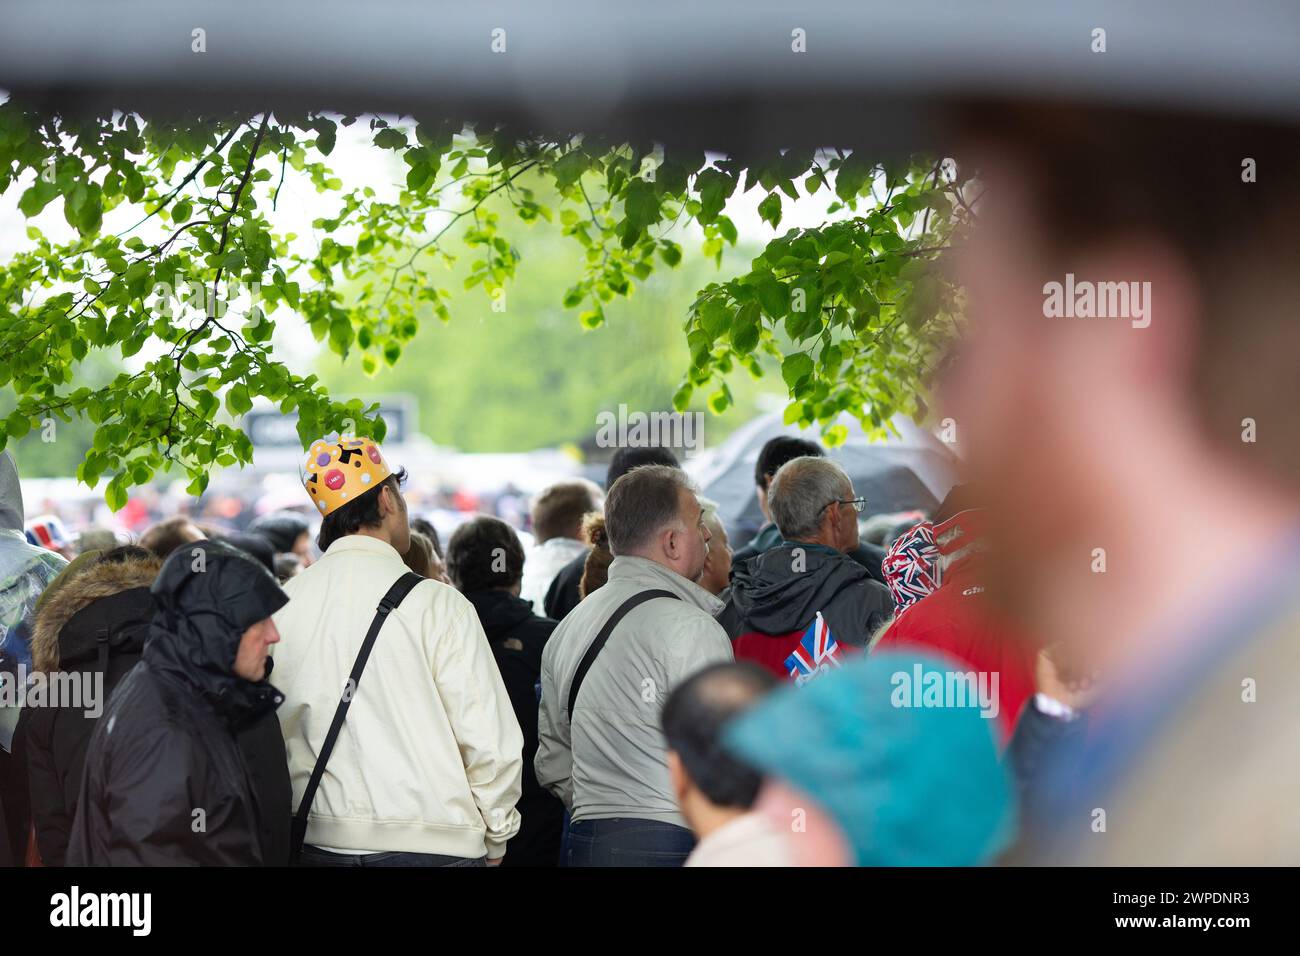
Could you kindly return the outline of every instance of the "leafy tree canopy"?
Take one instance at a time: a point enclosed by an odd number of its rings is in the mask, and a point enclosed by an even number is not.
[[[270,345],[278,322],[304,321],[316,339],[369,376],[398,363],[426,313],[452,321],[452,291],[439,285],[437,264],[469,258],[462,286],[501,299],[522,263],[513,230],[546,219],[573,242],[573,279],[561,302],[586,329],[602,326],[608,304],[690,253],[718,262],[739,233],[727,210],[740,194],[759,188],[761,217],[777,228],[785,201],[807,194],[827,196],[827,222],[816,228],[792,229],[768,243],[743,274],[704,286],[682,320],[690,357],[673,402],[684,410],[698,393],[718,413],[734,402],[728,379],[742,368],[759,377],[764,353],[777,362],[790,398],[786,422],[821,423],[830,444],[843,439],[833,420],[847,410],[878,432],[897,411],[920,415],[924,377],[953,327],[957,295],[935,263],[971,215],[957,171],[927,157],[881,164],[855,152],[791,150],[742,159],[583,136],[549,137],[467,122],[417,123],[382,117],[268,113],[148,120],[134,114],[73,118],[50,115],[14,99],[0,105],[0,193],[21,189],[18,206],[29,219],[59,204],[73,237],[59,242],[29,223],[28,244],[0,265],[0,385],[11,386],[15,409],[0,422],[0,446],[53,419],[93,421],[95,438],[76,475],[91,485],[108,476],[105,498],[115,508],[160,470],[184,469],[193,495],[203,492],[211,468],[251,462],[252,446],[236,423],[259,396],[298,416],[302,442],[354,421],[357,432],[383,439],[385,423],[360,401],[334,401],[317,376],[293,372]],[[393,199],[341,181],[329,166],[340,128],[367,123],[374,148],[401,156],[406,182]],[[290,168],[323,194],[310,248],[276,221],[280,189]],[[79,365],[95,350],[117,350],[140,365],[95,389],[74,380]],[[684,249],[670,231],[686,218],[698,225],[699,248]],[[122,206],[132,224],[117,232],[104,230],[104,216]]]

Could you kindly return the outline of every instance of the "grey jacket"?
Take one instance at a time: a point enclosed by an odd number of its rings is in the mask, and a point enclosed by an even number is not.
[[[608,580],[565,617],[546,645],[542,660],[538,750],[534,764],[539,782],[567,804],[575,821],[622,817],[655,820],[684,826],[670,784],[659,714],[668,695],[684,679],[710,663],[733,660],[730,640],[712,615],[722,608],[721,602],[698,585],[643,557],[621,556],[610,565]],[[655,588],[673,592],[682,599],[658,598],[636,607],[620,622],[586,674],[571,725],[566,711],[570,685],[582,656],[610,615],[632,595]]]

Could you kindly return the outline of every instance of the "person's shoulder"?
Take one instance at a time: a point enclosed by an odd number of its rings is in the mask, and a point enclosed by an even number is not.
[[[730,639],[725,628],[712,613],[689,601],[661,599],[650,603],[650,613],[658,615],[658,620],[649,622],[656,632],[661,628],[664,639],[673,643],[686,643],[698,641],[701,636],[716,637],[729,643]]]
[[[714,620],[714,614],[693,601],[687,600],[679,597],[675,599],[658,598],[651,602],[651,606],[663,614],[677,619],[692,620]],[[724,604],[719,601],[716,606],[720,610]]]
[[[892,606],[893,602],[893,597],[888,587],[868,575],[856,580],[852,586],[856,588],[873,600],[886,603]]]
[[[953,639],[962,628],[953,616],[953,610],[946,596],[935,591],[909,606],[897,615],[880,644],[895,645]]]
[[[554,632],[560,623],[550,618],[536,614],[521,623],[517,628],[528,640],[547,640]]]
[[[61,556],[53,552],[46,549],[40,549],[39,560],[45,572],[52,577],[56,575],[66,568],[69,562]]]
[[[430,578],[424,578],[412,587],[403,601],[401,607],[405,608],[409,602],[411,606],[420,609],[432,609],[435,615],[459,621],[462,617],[467,615],[477,621],[477,614],[472,603],[455,587]]]

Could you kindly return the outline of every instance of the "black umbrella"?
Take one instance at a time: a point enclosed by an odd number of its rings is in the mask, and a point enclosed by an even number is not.
[[[853,482],[856,494],[867,498],[866,515],[912,510],[932,512],[956,482],[958,461],[948,447],[902,414],[891,422],[898,433],[876,442],[867,437],[858,422],[846,413],[839,422],[850,431],[846,442],[829,451],[829,456],[843,466]],[[754,469],[761,448],[769,439],[784,434],[818,440],[816,428],[801,431],[796,425],[785,425],[779,412],[760,417],[735,432],[719,447],[686,464],[686,468],[700,487],[703,496],[719,504],[719,516],[735,546],[745,543],[763,524],[754,481]]]

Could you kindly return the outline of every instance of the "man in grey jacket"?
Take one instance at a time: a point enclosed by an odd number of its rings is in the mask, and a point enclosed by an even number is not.
[[[538,753],[534,764],[540,783],[564,801],[572,816],[567,864],[575,866],[616,865],[680,865],[695,843],[678,810],[669,775],[659,713],[669,693],[687,677],[711,663],[733,659],[729,639],[713,617],[722,603],[696,583],[704,568],[709,538],[701,505],[683,471],[654,464],[631,470],[610,487],[605,507],[606,524],[613,560],[607,583],[570,612],[551,637],[543,654]]]

